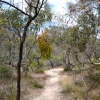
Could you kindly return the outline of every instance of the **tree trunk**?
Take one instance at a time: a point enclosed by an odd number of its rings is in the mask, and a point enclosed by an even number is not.
[[[20,45],[19,58],[19,60],[17,66],[17,95],[16,99],[19,100],[20,100],[20,94],[21,96],[20,89],[20,85],[21,77],[21,73],[20,69],[22,58],[23,47],[23,43],[25,42],[21,42]]]
[[[48,60],[49,60],[53,69],[54,66],[51,60],[49,58]]]
[[[70,63],[69,58],[70,52],[68,51],[66,51],[66,66],[69,71],[70,69]]]
[[[98,27],[100,24],[100,2],[98,5],[98,16],[99,14],[98,21]]]
[[[20,88],[21,74],[21,67],[20,69],[21,65],[22,58],[23,50],[23,45],[25,41],[26,37],[26,33],[29,26],[32,21],[37,17],[38,13],[35,13],[37,14],[33,16],[35,17],[30,18],[24,28],[22,39],[19,46],[19,57],[17,65],[17,91],[16,100],[20,100],[20,94],[21,96]]]

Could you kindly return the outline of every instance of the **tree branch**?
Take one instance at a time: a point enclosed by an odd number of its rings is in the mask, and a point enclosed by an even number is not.
[[[88,98],[88,92],[92,89],[95,84],[100,78],[100,76],[98,77],[97,78],[93,83],[89,89],[87,90],[85,100],[89,99]]]
[[[26,13],[17,7],[10,3],[2,0],[0,0],[0,2],[4,3],[16,9],[25,15],[29,16],[30,18],[30,15]]]

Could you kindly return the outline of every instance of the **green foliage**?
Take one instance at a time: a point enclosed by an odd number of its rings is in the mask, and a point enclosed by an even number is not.
[[[91,67],[88,71],[89,77],[92,81],[95,81],[100,75],[100,65],[91,65]],[[100,84],[100,79],[98,81]]]
[[[39,61],[39,67],[42,67],[40,68],[44,67],[44,62],[41,58]]]
[[[72,69],[70,67],[66,66],[64,69],[64,71],[71,71]]]
[[[43,88],[43,85],[38,83],[37,81],[33,82],[32,81],[31,88]]]
[[[30,28],[28,29],[33,30],[33,29],[36,30],[40,29],[40,27],[44,25],[46,23],[51,21],[52,17],[53,14],[52,14],[50,6],[48,3],[45,3],[44,8],[40,10],[39,14],[34,21],[35,22],[30,24]],[[30,9],[33,11],[30,13],[34,15],[35,11],[34,13],[34,9]],[[27,8],[27,12],[29,12],[30,8],[27,7],[26,10]],[[28,19],[27,17],[26,20]]]
[[[44,10],[41,10],[39,14],[39,16],[37,16],[37,18],[35,20],[36,23],[39,23],[39,25],[43,25],[46,21],[47,22],[51,21],[52,17],[51,9],[49,4],[45,4],[44,6]]]
[[[30,68],[33,69],[36,67],[37,67],[37,62],[33,61],[30,65]]]
[[[71,93],[73,91],[73,87],[69,85],[66,85],[65,89],[64,87],[64,92]]]
[[[82,51],[86,50],[86,46],[89,41],[90,41],[91,37],[91,35],[96,35],[96,24],[95,23],[96,17],[91,11],[91,14],[88,10],[87,12],[84,12],[83,14],[78,17],[78,21],[77,25],[71,28],[68,28],[66,31],[68,37],[67,38],[67,42],[72,48],[72,46],[76,46],[79,50],[80,52],[84,52]]]
[[[44,67],[41,67],[39,68],[34,72],[40,74],[44,73],[45,69]]]
[[[89,38],[89,35],[86,34],[89,32],[85,33],[81,31],[80,32],[80,27],[79,26],[75,26],[66,30],[67,35],[67,39],[66,37],[68,45],[70,45],[72,47],[76,46],[79,50],[81,52],[85,50],[86,49],[86,45]]]
[[[23,19],[22,19],[22,14],[19,12],[17,10],[13,9],[10,10],[9,12],[5,10],[1,10],[1,13],[0,13],[0,26],[2,26],[2,27],[6,27],[6,30],[8,28],[10,29],[9,23],[10,23],[9,20],[11,21],[11,24],[12,24],[12,28],[14,28],[16,30],[16,29],[22,28],[22,25],[23,25]],[[7,13],[5,13],[6,11]],[[9,13],[7,14],[7,13]],[[8,14],[9,14],[9,15]]]
[[[6,78],[10,78],[11,76],[11,74],[10,67],[0,67],[0,77],[2,77],[2,76]]]
[[[95,73],[91,73],[89,76],[91,80],[95,81],[97,78],[98,77],[100,76],[100,72],[97,73],[93,74]],[[98,81],[100,84],[100,77]]]
[[[47,59],[51,57],[52,45],[51,45],[48,37],[49,37],[47,32],[45,32],[40,36],[38,38],[38,47],[40,52],[43,59]]]
[[[39,60],[39,65],[38,65],[37,61],[32,61],[32,64],[31,62],[30,67],[32,70],[39,66],[39,68],[36,72],[39,73],[37,72],[43,73],[44,71],[44,66],[43,68],[44,64],[42,60]]]

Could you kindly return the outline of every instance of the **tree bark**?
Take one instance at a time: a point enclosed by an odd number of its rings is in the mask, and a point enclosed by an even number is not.
[[[70,69],[70,63],[69,58],[70,52],[68,51],[66,51],[66,66],[69,71]]]
[[[19,100],[20,100],[20,94],[21,96],[20,90],[20,86],[21,76],[20,72],[21,73],[20,69],[22,58],[23,46],[24,41],[20,43],[19,54],[19,60],[17,66],[17,94],[16,99]]]

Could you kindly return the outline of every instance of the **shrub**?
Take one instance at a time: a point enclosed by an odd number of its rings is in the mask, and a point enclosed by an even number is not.
[[[6,78],[10,78],[11,76],[11,74],[10,67],[0,67],[0,77],[4,76],[2,77]]]
[[[40,74],[44,73],[44,69],[45,71],[44,67],[40,67],[42,68],[39,68],[34,72]]]
[[[64,71],[71,71],[72,69],[66,66],[64,69]]]
[[[43,88],[43,85],[38,83],[37,81],[33,82],[32,81],[31,88]]]
[[[94,81],[96,80],[99,75],[100,77],[100,72],[98,70],[97,74],[96,72],[91,74],[89,74],[89,78]],[[99,78],[98,82],[100,83],[100,78]]]
[[[39,67],[37,66],[41,67],[45,66],[44,65],[43,61],[41,59],[39,62],[39,65],[38,64],[36,61],[33,61],[30,65],[30,67],[33,71],[34,68]]]
[[[69,93],[73,91],[73,89],[71,85],[66,85],[65,90],[64,88],[64,92],[65,92]]]
[[[32,62],[30,65],[31,70],[32,69],[36,66],[37,66],[37,63],[36,62]]]

